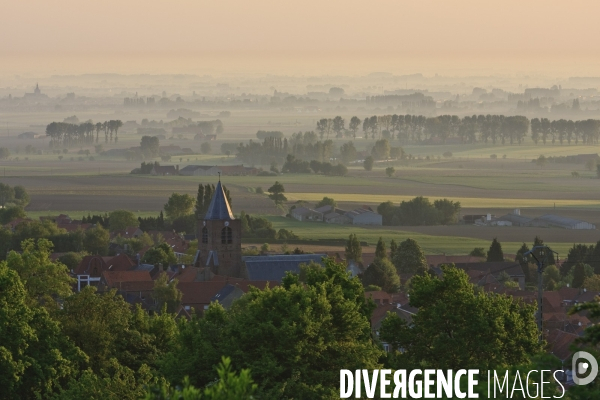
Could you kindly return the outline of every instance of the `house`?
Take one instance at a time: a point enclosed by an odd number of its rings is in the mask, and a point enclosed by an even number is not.
[[[160,176],[179,175],[179,167],[178,165],[176,166],[154,166],[150,172],[150,174],[156,176]]]
[[[314,221],[323,222],[323,214],[315,210],[304,207],[297,207],[290,211],[290,215],[297,220],[302,222],[305,221]]]
[[[116,289],[120,292],[136,292],[141,295],[145,294],[147,297],[151,297],[154,286],[154,281],[148,270],[140,270],[114,271],[107,270],[103,271],[99,282],[98,289],[100,291],[108,291],[112,289]]]
[[[18,135],[19,140],[20,139],[36,139],[45,137],[46,136],[42,134],[38,134],[34,132],[24,132]]]
[[[246,278],[251,281],[266,281],[281,282],[287,272],[299,273],[301,264],[309,265],[312,262],[322,265],[322,258],[327,256],[324,254],[293,254],[291,255],[248,256],[242,258],[244,263]]]
[[[103,257],[96,255],[85,256],[76,268],[70,272],[77,278],[77,290],[78,292],[84,287],[89,285],[98,286],[103,272],[106,271],[127,271],[132,269],[138,264],[133,261],[125,254],[121,254],[113,257]]]
[[[127,227],[125,230],[117,231],[111,233],[111,237],[116,237],[121,236],[121,237],[126,239],[137,238],[143,235],[144,232],[138,227],[133,226],[131,227]]]
[[[346,215],[345,216],[346,212],[339,209],[335,209],[337,210],[335,211],[330,212],[326,214],[325,213],[323,218],[324,222],[334,224],[350,224],[352,220],[351,219],[351,218]]]

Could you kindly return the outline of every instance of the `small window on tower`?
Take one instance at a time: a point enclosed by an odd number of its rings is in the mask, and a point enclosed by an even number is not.
[[[221,234],[221,240],[222,244],[231,244],[232,242],[232,231],[231,227],[227,226],[223,228]]]
[[[202,232],[202,243],[208,243],[208,229],[205,227],[203,227]]]

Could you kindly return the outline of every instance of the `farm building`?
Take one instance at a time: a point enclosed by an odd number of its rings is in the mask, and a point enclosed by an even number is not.
[[[291,216],[299,221],[318,221],[323,222],[323,214],[315,210],[304,207],[297,207],[290,212]]]
[[[382,226],[382,216],[379,214],[369,210],[363,209],[357,209],[347,212],[345,215],[349,217],[354,225],[373,225]]]
[[[583,221],[574,219],[550,214],[547,214],[534,219],[529,226],[550,227],[558,227],[568,229],[596,229],[595,225],[588,222]]]
[[[160,176],[179,175],[179,167],[178,165],[176,166],[154,166],[151,171],[150,174],[156,176]]]

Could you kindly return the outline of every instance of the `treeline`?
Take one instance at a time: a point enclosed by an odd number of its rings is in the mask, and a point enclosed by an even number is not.
[[[105,141],[107,143],[113,141],[113,132],[115,136],[114,138],[115,144],[118,140],[118,131],[123,125],[122,120],[112,120],[94,124],[91,120],[83,123],[53,122],[47,125],[46,130],[46,135],[50,137],[50,147],[63,146],[67,147],[77,145],[99,143],[99,133],[104,131]]]
[[[443,143],[452,138],[460,139],[462,143],[488,142],[507,144],[520,144],[529,136],[536,143],[558,142],[562,144],[569,143],[597,144],[600,137],[600,120],[591,119],[576,121],[562,119],[553,121],[546,118],[535,118],[530,120],[525,116],[479,115],[460,117],[456,115],[445,115],[433,117],[428,117],[420,115],[400,115],[394,114],[368,117],[363,120],[355,116],[351,118],[346,129],[345,120],[339,116],[332,119],[322,119],[317,122],[316,128],[321,138],[329,138],[330,134],[335,134],[336,138],[347,137],[356,137],[357,131],[361,128],[365,139],[396,139],[402,142],[410,141],[420,143],[437,140]]]
[[[273,228],[273,224],[268,220],[262,217],[252,216],[242,211],[240,215],[241,224],[242,238],[268,240],[288,240],[301,239],[291,231],[282,228],[277,231]]]
[[[290,154],[288,154],[287,158],[282,168],[282,172],[287,173],[309,173],[313,172],[319,174],[335,176],[343,176],[347,175],[348,171],[347,167],[342,164],[338,164],[334,165],[328,162],[322,162],[315,160],[309,161],[311,162],[301,160]]]
[[[383,224],[392,226],[403,225],[413,226],[426,225],[444,225],[453,224],[458,222],[458,217],[461,207],[460,202],[456,202],[446,199],[442,199],[436,200],[432,203],[425,197],[420,196],[408,201],[402,201],[398,207],[390,201],[382,203],[377,207],[377,212],[382,215]]]

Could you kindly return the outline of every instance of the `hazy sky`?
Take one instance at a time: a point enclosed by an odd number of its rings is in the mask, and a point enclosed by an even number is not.
[[[93,72],[193,72],[199,70],[214,70],[292,73],[353,73],[371,70],[406,73],[422,71],[480,71],[537,71],[547,73],[559,71],[600,75],[600,25],[597,21],[600,5],[597,0],[556,1],[518,0],[343,0],[210,0],[0,0],[0,64],[3,72],[31,71],[48,73]]]

